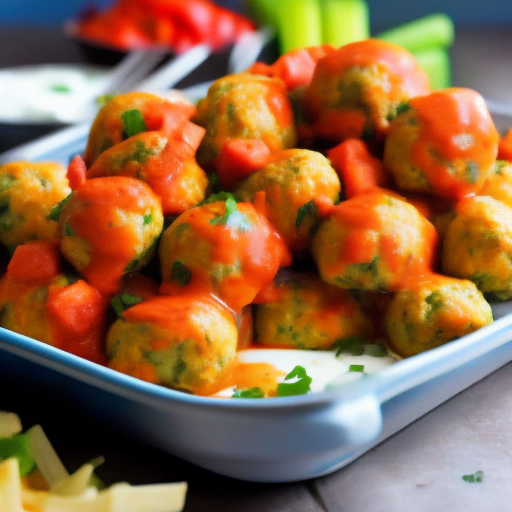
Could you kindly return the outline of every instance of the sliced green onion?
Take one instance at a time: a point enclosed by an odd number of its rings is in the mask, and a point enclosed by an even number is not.
[[[365,368],[364,364],[350,364],[348,370],[350,372],[364,372],[364,368]]]

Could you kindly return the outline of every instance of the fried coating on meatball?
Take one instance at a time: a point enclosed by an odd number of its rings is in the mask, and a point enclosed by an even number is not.
[[[285,345],[300,349],[310,349],[329,350],[338,342],[348,338],[358,338],[364,341],[368,340],[371,333],[371,323],[357,299],[348,291],[324,282],[315,274],[293,274],[276,280],[271,299],[254,305],[254,315],[255,341],[262,344]]]
[[[62,208],[59,218],[59,228],[61,236],[61,250],[64,256],[85,278],[89,282],[104,294],[109,295],[117,292],[124,274],[138,270],[147,263],[155,251],[157,241],[163,229],[163,215],[160,201],[147,184],[138,179],[122,176],[114,176],[86,180],[79,188],[75,190]]]
[[[84,281],[63,274],[60,268],[60,255],[57,243],[37,241],[18,246],[9,263],[6,274],[0,279],[0,326],[97,363],[106,365],[106,356],[104,348],[104,337],[106,333],[106,315],[108,303],[95,288]]]
[[[479,191],[477,195],[486,196],[490,196],[506,204],[507,206],[512,207],[512,162],[501,160],[496,160],[492,166],[490,172]]]
[[[176,140],[164,131],[152,131],[140,133],[129,138],[102,152],[86,173],[88,179],[107,176],[129,176],[140,179],[148,184],[161,200],[162,208],[164,215],[178,215],[203,200],[208,182],[206,174],[202,168],[196,163],[194,152],[188,145]]]
[[[66,169],[62,164],[51,162],[40,162],[16,161],[0,165],[0,242],[12,253],[17,246],[31,240],[43,240],[56,239],[58,235],[58,226],[56,221],[47,219],[51,209],[67,196],[71,191],[66,174]]]
[[[483,98],[479,93],[470,89],[454,87],[435,91],[427,95],[410,99],[408,107],[392,121],[385,143],[383,160],[386,168],[392,174],[399,189],[428,193],[444,197],[456,199],[478,192],[486,179],[497,156],[499,135]]]
[[[397,292],[389,304],[385,314],[385,322],[390,348],[393,352],[403,357],[408,357],[439,346],[477,330],[493,321],[491,307],[474,283],[466,279],[459,279],[436,274],[420,281],[412,288]]]
[[[304,115],[311,126],[313,138],[340,142],[349,138],[362,138],[366,140],[381,139],[388,130],[390,117],[394,116],[401,104],[416,96],[428,93],[430,89],[428,76],[420,67],[412,54],[401,46],[375,39],[367,39],[342,46],[319,60],[310,83],[306,86],[303,97]]]
[[[91,126],[83,156],[86,166],[90,167],[102,152],[128,138],[125,122],[122,117],[128,112],[137,110],[140,114],[140,121],[144,123],[145,131],[158,131],[165,128],[168,132],[193,116],[195,112],[195,106],[186,100],[182,99],[170,99],[166,97],[144,92],[129,92],[112,97],[107,102],[98,112]]]
[[[385,192],[376,192],[356,196],[337,205],[320,225],[312,240],[312,253],[321,277],[326,281],[337,286],[348,289],[391,291],[403,288],[408,281],[432,269],[437,245],[437,233],[433,225],[413,206],[398,196]]]
[[[142,302],[126,310],[120,319],[116,320],[110,328],[107,337],[107,352],[109,360],[109,367],[149,382],[196,394],[211,394],[229,371],[235,359],[237,346],[238,332],[236,319],[232,312],[217,300],[207,294],[201,295],[186,294],[182,296],[159,296]]]
[[[277,153],[271,163],[251,175],[239,185],[233,194],[241,200],[254,203],[278,230],[292,252],[304,250],[310,246],[312,234],[318,225],[322,214],[331,207],[339,202],[341,191],[340,179],[327,158],[318,152],[304,149],[289,149]]]
[[[442,269],[445,274],[473,281],[482,292],[498,299],[505,300],[512,298],[512,209],[500,201],[488,196],[475,196],[464,199],[457,205],[455,217],[448,226],[444,238],[442,248]]]
[[[239,314],[243,307],[249,304],[264,285],[271,282],[280,267],[290,263],[290,256],[286,247],[275,227],[249,203],[236,203],[232,197],[227,200],[204,204],[188,210],[177,218],[163,233],[159,247],[159,258],[162,278],[161,293],[178,294],[193,289],[199,289],[214,294]]]
[[[260,139],[264,141],[271,152],[294,147],[296,143],[296,135],[291,104],[287,96],[285,84],[281,80],[248,73],[239,73],[225,76],[215,81],[210,87],[206,97],[199,101],[193,121],[206,129],[206,133],[197,152],[197,158],[199,165],[209,171],[215,171],[214,162],[219,154],[223,144],[226,140],[235,138]]]

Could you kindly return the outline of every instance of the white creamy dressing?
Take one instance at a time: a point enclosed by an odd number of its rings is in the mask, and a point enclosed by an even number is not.
[[[63,65],[51,64],[53,65],[23,66],[14,68],[0,69],[0,122],[17,124],[24,123],[38,123],[58,121],[63,115],[73,121],[73,113],[84,99],[94,98],[107,78],[107,68],[91,66]],[[78,113],[76,121],[80,121]]]
[[[241,362],[248,363],[259,363],[264,362],[269,363],[287,374],[293,370],[296,365],[304,367],[308,376],[312,377],[311,392],[318,392],[362,377],[366,374],[371,374],[379,372],[397,360],[388,355],[380,357],[369,355],[352,356],[344,353],[336,357],[336,351],[318,351],[310,350],[278,349],[246,349],[238,352],[238,357]],[[233,388],[228,388],[220,392],[215,396],[228,397],[233,394]],[[364,365],[364,372],[349,371],[350,365]]]

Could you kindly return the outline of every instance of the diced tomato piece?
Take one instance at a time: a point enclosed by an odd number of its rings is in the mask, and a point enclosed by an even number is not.
[[[353,197],[357,195],[377,187],[385,187],[389,186],[389,178],[384,169],[382,161],[378,158],[373,156],[364,142],[359,139],[348,139],[328,151],[327,155],[330,160],[332,165],[340,177],[343,184],[343,192],[347,198]]]
[[[271,153],[268,147],[264,141],[260,139],[251,139],[237,138],[235,139],[229,139],[224,143],[216,160],[215,167],[223,190],[228,191],[232,191],[238,183],[255,171],[265,166],[271,160]]]
[[[58,275],[60,271],[61,257],[59,246],[56,242],[50,241],[31,241],[24,244],[17,246],[7,266],[7,275],[13,278],[26,281],[28,280],[49,279]]]

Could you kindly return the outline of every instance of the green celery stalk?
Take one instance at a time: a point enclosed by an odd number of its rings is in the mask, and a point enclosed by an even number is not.
[[[413,53],[422,69],[427,73],[430,79],[430,84],[432,89],[442,89],[451,86],[451,72],[450,59],[448,51],[446,48],[438,47],[434,47],[421,50]]]
[[[277,27],[277,23],[276,0],[246,0],[245,5],[248,16],[259,26],[269,25],[275,28]]]
[[[443,13],[435,13],[400,25],[380,33],[375,36],[376,38],[388,41],[404,47],[414,53],[414,52],[434,47],[442,47],[447,48],[451,46],[454,40],[454,25],[450,17]]]
[[[369,8],[366,2],[362,0],[321,0],[323,43],[332,45],[337,47],[349,43],[366,39],[370,36]]]
[[[35,461],[30,452],[30,440],[28,435],[23,433],[24,434],[17,434],[10,437],[0,438],[0,461],[14,457],[18,459],[21,477],[27,474],[35,468]]]
[[[277,30],[281,54],[286,53],[292,50],[305,47],[316,46],[322,44],[321,13],[320,8],[320,4],[318,0],[275,0],[275,4],[277,16]]]

